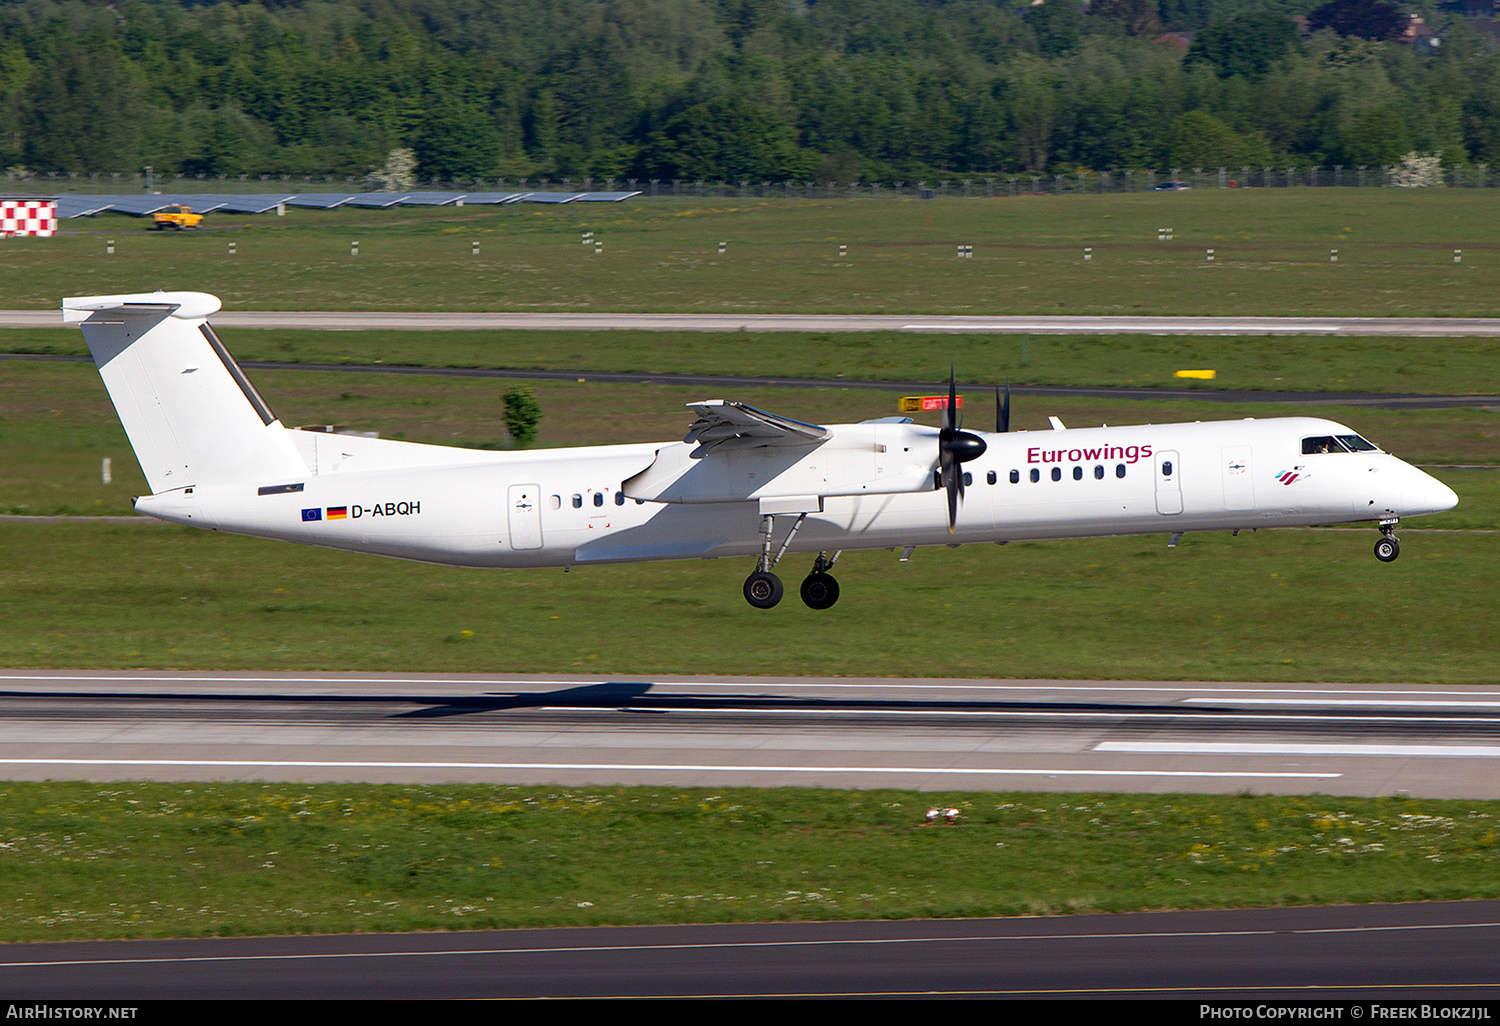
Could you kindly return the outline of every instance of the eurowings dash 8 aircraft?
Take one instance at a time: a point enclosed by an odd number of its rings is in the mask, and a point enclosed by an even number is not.
[[[958,422],[952,378],[941,429],[894,418],[825,426],[803,423],[719,398],[688,404],[696,418],[681,441],[501,453],[287,428],[277,420],[207,323],[221,302],[202,292],[157,293],[64,299],[64,321],[80,325],[152,492],[135,500],[137,511],[172,522],[240,534],[443,564],[482,567],[547,567],[690,558],[755,557],[756,567],[743,584],[750,605],[770,609],[783,595],[775,564],[789,552],[816,554],[800,596],[813,609],[832,607],[840,592],[830,570],[843,550],[889,548],[907,558],[921,545],[1165,533],[1174,545],[1183,532],[1374,521],[1381,533],[1374,554],[1388,563],[1400,553],[1394,530],[1400,518],[1446,510],[1458,502],[1453,490],[1333,421],[1305,417],[1070,430],[1054,417],[1051,431],[1008,432],[1009,402],[996,395],[996,432],[966,432]]]

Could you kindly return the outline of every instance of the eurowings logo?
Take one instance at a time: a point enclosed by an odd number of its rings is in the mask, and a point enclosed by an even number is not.
[[[1280,472],[1276,475],[1276,479],[1284,485],[1290,485],[1301,476],[1297,470],[1289,470]]]

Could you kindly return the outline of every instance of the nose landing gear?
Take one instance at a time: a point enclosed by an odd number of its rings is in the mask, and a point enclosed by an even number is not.
[[[1379,522],[1378,526],[1383,537],[1375,543],[1374,552],[1377,559],[1383,562],[1391,562],[1397,559],[1400,553],[1399,542],[1395,535],[1395,528],[1398,522],[1398,518],[1389,518]]]

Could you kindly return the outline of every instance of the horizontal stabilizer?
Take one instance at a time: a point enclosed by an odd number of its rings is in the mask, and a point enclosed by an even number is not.
[[[108,312],[123,316],[159,317],[171,315],[181,319],[204,319],[219,311],[221,306],[218,298],[208,294],[192,292],[154,292],[156,293],[68,298],[63,301],[64,323],[78,323],[86,320],[95,313]]]

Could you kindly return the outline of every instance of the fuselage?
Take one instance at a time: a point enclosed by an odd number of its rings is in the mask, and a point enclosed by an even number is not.
[[[445,564],[482,567],[530,567],[685,558],[753,556],[762,550],[765,516],[775,516],[777,545],[797,521],[789,552],[804,552],[1382,521],[1449,509],[1458,499],[1442,482],[1372,446],[1345,425],[1313,417],[981,434],[986,451],[962,466],[967,487],[951,533],[944,496],[933,477],[937,429],[904,422],[833,425],[828,440],[805,446],[754,449],[696,459],[692,443],[673,442],[498,453],[289,430],[310,472],[283,479],[167,491],[138,500],[138,510],[171,521],[242,534]]]

